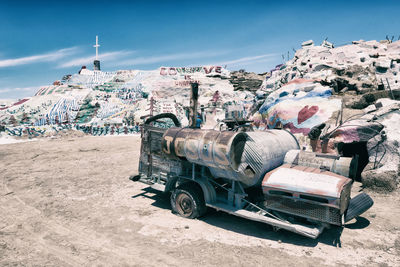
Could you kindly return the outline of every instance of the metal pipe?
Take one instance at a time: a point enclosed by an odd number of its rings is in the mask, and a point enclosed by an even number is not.
[[[198,95],[198,83],[191,83],[191,87],[190,106],[190,112],[189,127],[192,128],[200,128],[198,127],[197,126],[197,113]]]

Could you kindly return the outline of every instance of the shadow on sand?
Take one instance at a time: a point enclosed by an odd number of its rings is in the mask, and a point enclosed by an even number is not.
[[[266,239],[308,247],[314,247],[319,243],[330,245],[336,247],[341,247],[341,242],[340,238],[344,228],[353,229],[361,229],[367,227],[370,222],[365,218],[361,217],[357,217],[354,222],[341,227],[332,225],[329,229],[325,229],[321,235],[317,239],[313,239],[302,236],[282,229],[278,231],[274,231],[270,225],[246,219],[228,214],[224,212],[219,212],[213,209],[208,208],[208,212],[202,217],[198,219],[211,225],[245,235],[253,236],[259,238]],[[149,187],[142,189],[142,193],[132,196],[132,198],[141,197],[145,197],[153,200],[154,201],[151,205],[159,208],[171,210],[169,194],[162,193]]]

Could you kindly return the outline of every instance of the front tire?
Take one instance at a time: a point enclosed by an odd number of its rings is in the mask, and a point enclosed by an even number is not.
[[[180,186],[173,191],[171,195],[171,203],[172,211],[182,217],[192,219],[200,217],[206,212],[206,207],[204,199],[203,193],[199,186],[195,184],[191,183],[187,183]]]

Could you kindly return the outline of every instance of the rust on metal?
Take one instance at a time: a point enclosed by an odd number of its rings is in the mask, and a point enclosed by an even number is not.
[[[233,159],[235,156],[235,145],[241,140],[246,140],[247,136],[245,133],[239,133],[228,131],[222,132],[211,130],[184,128],[170,128],[165,132],[161,141],[164,153],[170,156],[184,158],[191,162],[205,165],[215,167],[219,166],[223,168],[233,165]]]
[[[332,172],[326,171],[311,167],[287,164],[285,164],[266,174],[262,183],[262,189],[266,199],[265,204],[267,208],[279,211],[286,212],[307,218],[338,225],[342,225],[344,214],[349,204],[350,200],[351,179]]]
[[[317,195],[324,195],[332,197],[340,197],[340,193],[347,184],[351,183],[351,179],[332,172],[306,166],[284,164],[280,167],[267,173],[264,177],[263,182],[263,186],[271,186],[285,188],[292,191],[301,192]],[[281,176],[278,183],[277,175]],[[271,181],[271,177],[274,177],[274,181]],[[279,174],[284,174],[287,176],[283,176]]]

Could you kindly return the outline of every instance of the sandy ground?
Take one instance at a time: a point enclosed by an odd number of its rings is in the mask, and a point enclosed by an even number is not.
[[[0,132],[0,145],[9,144],[25,142],[36,141],[35,139],[17,139],[12,137],[8,135],[3,134],[3,136]]]
[[[274,232],[271,227],[211,210],[205,217],[195,220],[181,218],[171,213],[168,197],[156,193],[143,184],[131,182],[128,177],[137,171],[140,142],[138,136],[108,138],[104,137],[65,137],[57,139],[43,139],[33,142],[0,145],[0,175],[2,183],[0,187],[0,266],[7,266],[162,266],[211,266],[321,266],[325,265],[372,266],[400,266],[400,195],[396,193],[388,195],[371,193],[376,204],[361,217],[341,230],[336,228],[327,230],[316,241],[285,231]]]

